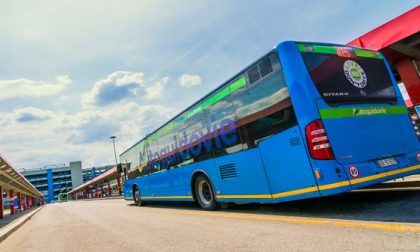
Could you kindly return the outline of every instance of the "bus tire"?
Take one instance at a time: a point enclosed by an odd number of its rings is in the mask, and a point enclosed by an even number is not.
[[[201,208],[205,210],[214,210],[216,209],[218,205],[216,201],[213,188],[209,180],[205,175],[201,174],[197,178],[196,177],[194,189],[195,187],[195,193],[197,201]]]
[[[140,191],[137,185],[136,184],[133,188],[133,197],[135,205],[140,206],[142,205],[142,203]]]

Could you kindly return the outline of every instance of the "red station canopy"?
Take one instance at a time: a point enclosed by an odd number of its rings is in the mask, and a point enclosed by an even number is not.
[[[380,26],[360,37],[355,39],[347,44],[349,45],[376,50],[380,50],[396,42],[406,38],[420,31],[420,6],[418,6],[413,9]]]
[[[411,99],[406,100],[407,107],[412,107],[420,104],[420,29],[420,6],[418,6],[403,14],[348,43],[348,45],[375,50],[380,50],[391,64],[392,69],[397,79],[402,81]]]
[[[102,183],[107,180],[109,181],[115,179],[119,177],[119,174],[116,167],[113,168],[98,176],[90,180],[68,192],[68,194],[72,194],[86,189],[92,186]]]

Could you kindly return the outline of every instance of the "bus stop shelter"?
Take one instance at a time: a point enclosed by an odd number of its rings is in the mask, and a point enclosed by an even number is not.
[[[0,156],[0,218],[3,218],[5,206],[4,202],[8,200],[9,204],[10,214],[13,215],[17,211],[23,211],[36,205],[37,200],[39,200],[39,204],[43,206],[43,195],[21,174],[12,166],[10,162],[5,159],[1,154]]]
[[[117,195],[122,195],[121,182],[120,173],[117,172],[117,168],[115,167],[102,174],[90,180],[68,192],[74,200],[81,199],[103,197],[107,196],[109,197],[113,195],[113,191],[116,191]],[[117,186],[116,190],[113,190],[111,186],[111,181],[113,181],[116,180],[116,186]],[[106,185],[108,189],[104,190],[104,185]]]
[[[391,65],[392,70],[398,82],[403,84],[408,94],[408,98],[406,102],[407,107],[411,108],[411,112],[414,112],[414,107],[420,106],[420,5],[413,9],[397,17],[348,43],[348,45],[369,49],[381,51]]]

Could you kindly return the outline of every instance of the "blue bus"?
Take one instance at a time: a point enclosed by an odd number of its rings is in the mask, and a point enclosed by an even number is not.
[[[127,169],[123,196],[139,205],[148,201],[196,201],[203,209],[212,210],[226,202],[252,202],[271,203],[337,194],[420,172],[420,142],[388,64],[380,52],[333,44],[297,42],[287,41],[279,44],[268,53],[150,134],[120,155],[121,162]]]

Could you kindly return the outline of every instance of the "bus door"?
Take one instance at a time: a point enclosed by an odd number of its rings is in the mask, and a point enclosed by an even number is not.
[[[314,84],[321,97],[316,100],[316,104],[321,120],[312,123],[315,128],[319,127],[324,133],[316,144],[319,150],[324,149],[330,149],[331,159],[335,159],[344,166],[351,183],[351,179],[382,173],[408,165],[406,154],[415,152],[418,148],[418,140],[401,97],[395,89],[391,77],[384,60],[381,55],[371,51],[345,48],[347,52],[343,55],[329,53],[303,52],[301,54]]]
[[[255,198],[261,197],[261,202],[271,200],[271,195],[264,171],[262,161],[257,149],[251,149],[251,150],[234,153],[230,155],[226,155],[221,157],[214,158],[219,177],[220,195],[223,196],[218,199],[220,201],[242,201],[246,201],[253,197],[255,202]],[[228,197],[232,195],[232,199]]]

